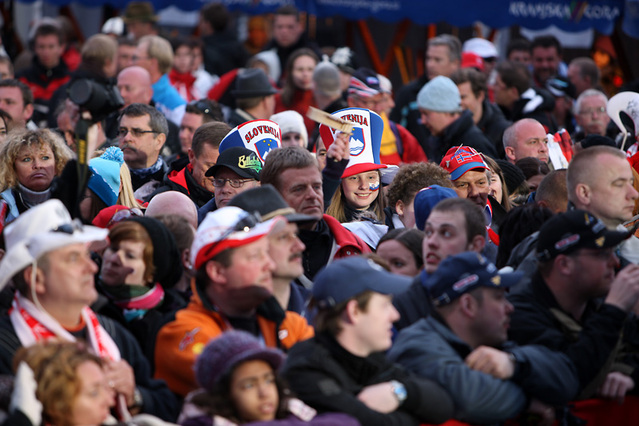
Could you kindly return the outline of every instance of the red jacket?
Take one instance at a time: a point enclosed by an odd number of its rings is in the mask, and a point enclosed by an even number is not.
[[[372,252],[367,244],[359,237],[350,231],[343,227],[339,221],[331,216],[324,214],[323,218],[328,226],[331,233],[333,235],[337,250],[331,260],[338,259],[350,256],[363,254]]]

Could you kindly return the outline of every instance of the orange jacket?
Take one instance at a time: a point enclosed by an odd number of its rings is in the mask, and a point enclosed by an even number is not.
[[[204,307],[195,288],[192,298],[187,307],[177,312],[174,320],[162,327],[158,334],[155,349],[155,377],[166,381],[170,389],[183,397],[199,387],[195,379],[194,370],[195,359],[202,351],[208,342],[225,331],[231,329],[231,325],[220,312],[210,310]],[[277,347],[288,349],[298,342],[313,337],[314,331],[304,318],[294,312],[288,311],[278,330],[273,321],[261,316],[257,315],[261,335],[267,347]]]

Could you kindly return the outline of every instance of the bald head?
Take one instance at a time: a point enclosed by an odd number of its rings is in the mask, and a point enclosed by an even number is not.
[[[185,218],[195,229],[198,226],[197,209],[192,200],[186,195],[176,191],[168,191],[155,195],[150,201],[146,210],[145,215],[150,217],[154,217],[162,215],[168,215],[173,214]]]
[[[513,124],[505,130],[503,137],[503,144],[507,160],[513,164],[520,159],[527,157],[535,157],[544,163],[548,162],[549,158],[546,137],[546,132],[543,126],[537,120],[531,119],[521,119]]]
[[[153,92],[150,73],[147,70],[139,66],[133,66],[123,69],[118,75],[117,82],[117,86],[122,96],[125,103],[125,107],[135,103],[149,104],[153,95]]]

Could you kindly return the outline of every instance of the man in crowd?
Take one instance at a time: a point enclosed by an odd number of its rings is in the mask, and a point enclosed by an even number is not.
[[[567,75],[568,79],[574,86],[576,90],[576,95],[577,97],[587,90],[591,89],[595,89],[599,87],[600,75],[599,69],[594,61],[588,57],[579,57],[572,60],[568,66]]]
[[[401,331],[389,353],[389,357],[419,376],[433,380],[445,389],[455,402],[455,419],[474,424],[498,423],[513,418],[527,410],[541,414],[546,421],[555,419],[552,405],[564,405],[576,395],[578,383],[574,367],[566,355],[536,346],[517,347],[507,343],[508,323],[514,308],[506,298],[506,290],[523,279],[521,273],[498,273],[497,268],[484,257],[474,252],[466,252],[446,258],[427,282],[431,302],[434,307],[434,314]],[[541,399],[548,405],[542,404],[534,399]]]
[[[174,421],[179,411],[179,403],[163,382],[152,379],[150,366],[133,336],[124,328],[112,320],[95,314],[89,307],[98,297],[93,279],[98,270],[89,252],[89,244],[95,242],[103,243],[107,236],[107,230],[75,224],[60,200],[53,199],[29,209],[4,229],[7,252],[0,263],[0,288],[11,280],[17,289],[11,314],[3,316],[0,326],[0,335],[3,343],[0,347],[0,369],[3,374],[13,375],[13,357],[18,348],[51,338],[73,341],[82,338],[103,361],[106,379],[117,396],[118,403],[135,414],[141,412],[155,415],[169,421]]]
[[[297,224],[315,222],[316,218],[308,215],[296,213],[294,209],[288,206],[282,197],[272,185],[268,184],[242,192],[234,197],[228,205],[239,207],[248,212],[258,212],[263,220],[268,220],[277,215],[282,215],[289,223],[281,230],[272,232],[268,237],[269,243],[269,256],[273,259],[275,266],[273,273],[273,295],[284,310],[296,312],[303,316],[306,312],[307,303],[311,293],[293,281],[303,275],[302,254],[306,248],[298,237],[299,231]]]
[[[271,84],[266,73],[261,69],[253,68],[250,68],[239,71],[235,83],[235,89],[232,93],[236,100],[237,109],[233,110],[229,118],[228,122],[231,127],[235,127],[245,122],[260,119],[269,119],[273,114],[275,110],[275,94],[277,91]]]
[[[169,42],[165,39],[156,35],[148,35],[141,38],[138,43],[135,64],[142,67],[148,71],[151,79],[153,94],[152,100],[153,100],[157,109],[164,114],[167,119],[178,125],[181,123],[185,110],[186,102],[179,94],[175,88],[171,85],[168,77],[168,73],[171,69],[173,64],[173,51]]]
[[[530,74],[526,66],[520,63],[506,61],[497,65],[497,73],[495,82],[493,86],[495,103],[502,109],[506,118],[514,122],[523,118],[533,118],[540,122],[544,127],[547,133],[553,133],[557,131],[556,124],[552,115],[555,104],[553,96],[545,90],[531,85]]]
[[[287,147],[271,151],[267,157],[261,175],[262,184],[271,184],[278,190],[289,206],[293,207],[297,213],[307,214],[316,218],[317,222],[300,225],[300,238],[306,247],[303,255],[304,273],[308,280],[312,280],[316,273],[333,259],[370,252],[370,248],[360,238],[343,227],[336,219],[324,214],[324,199],[321,173],[315,156],[302,147]]]
[[[607,112],[607,107],[608,97],[602,92],[595,89],[587,89],[579,95],[574,105],[574,114],[576,122],[578,126],[577,131],[573,136],[573,140],[578,142],[589,135],[594,135],[614,137],[614,132],[608,133],[609,124],[611,120]]]
[[[168,133],[167,120],[158,110],[148,105],[135,103],[125,108],[120,115],[118,130],[119,146],[123,152],[125,161],[130,170],[133,189],[136,191],[141,190],[136,196],[141,199],[152,193],[162,181],[167,168],[163,159],[160,154]]]
[[[267,347],[289,348],[299,341],[312,337],[313,329],[298,314],[291,312],[284,313],[273,295],[272,272],[276,266],[269,255],[267,234],[272,230],[279,230],[287,223],[281,216],[260,223],[258,217],[239,208],[228,206],[210,213],[199,226],[191,250],[191,263],[197,275],[193,285],[193,296],[188,307],[177,312],[174,320],[166,324],[158,333],[155,358],[156,376],[165,380],[171,390],[183,397],[198,387],[192,370],[196,358],[209,341],[229,329],[241,329],[260,336]]]
[[[635,201],[639,195],[633,184],[634,180],[631,167],[622,151],[608,146],[595,146],[581,151],[574,156],[568,168],[567,181],[568,199],[576,208],[586,210],[604,223],[609,230],[623,230],[623,223],[630,220],[633,216]],[[623,262],[639,263],[639,239],[633,235],[620,246],[619,255]]]
[[[532,75],[535,86],[539,88],[544,88],[548,79],[558,75],[566,77],[566,65],[561,63],[562,48],[557,38],[552,35],[543,35],[537,37],[532,41],[531,46]]]
[[[188,150],[188,162],[185,166],[181,161],[173,162],[163,180],[163,185],[152,194],[149,199],[159,193],[167,191],[179,191],[188,196],[198,208],[202,207],[213,198],[215,189],[213,179],[206,176],[208,170],[216,165],[219,155],[219,143],[231,129],[226,123],[217,121],[208,123],[199,127],[192,139],[192,143]]]
[[[396,424],[441,423],[450,417],[453,409],[449,396],[431,381],[418,379],[386,360],[384,352],[391,347],[392,323],[400,317],[392,304],[392,296],[401,292],[408,285],[408,278],[389,273],[369,259],[357,256],[333,262],[317,275],[313,289],[313,302],[318,309],[315,318],[317,336],[297,345],[290,351],[283,369],[283,374],[298,397],[320,412],[344,412],[354,417],[362,424]]]
[[[457,86],[460,93],[462,107],[472,113],[474,123],[493,144],[500,158],[504,157],[502,140],[505,129],[511,124],[504,116],[498,106],[490,102],[487,95],[488,91],[486,79],[486,74],[480,72],[472,68],[466,68],[455,71],[450,77]]]
[[[539,344],[565,353],[575,365],[579,381],[579,400],[598,396],[622,401],[626,393],[633,388],[638,377],[636,354],[626,354],[623,346],[637,338],[635,327],[626,327],[629,312],[633,309],[639,299],[639,266],[631,264],[622,269],[616,276],[614,271],[620,261],[615,254],[615,247],[631,234],[626,231],[615,231],[608,229],[604,223],[591,214],[583,210],[572,210],[552,217],[541,228],[537,245],[538,273],[528,282],[515,289],[509,297],[515,308],[511,320],[510,337],[520,344]]]
[[[52,23],[43,23],[36,29],[34,37],[34,54],[32,66],[18,73],[16,77],[30,88],[33,95],[33,119],[35,123],[39,124],[47,119],[50,109],[49,101],[56,90],[70,80],[70,72],[62,58],[65,46],[64,37],[60,28]]]
[[[215,2],[205,4],[200,10],[199,21],[198,27],[203,44],[203,50],[204,64],[206,71],[212,75],[220,76],[234,69],[244,67],[249,58],[249,54],[241,43],[236,38],[232,31],[227,31],[227,27],[231,19],[231,15],[224,4]]]
[[[439,165],[449,172],[453,188],[459,197],[468,199],[483,209],[487,206],[489,190],[489,180],[487,174],[488,167],[479,153],[471,147],[461,146],[451,148],[446,154]]]
[[[424,271],[415,278],[409,290],[395,297],[393,303],[402,316],[395,324],[396,329],[400,330],[431,314],[427,285],[429,276],[435,272],[442,261],[449,257],[469,250],[480,254],[486,245],[486,221],[482,210],[468,200],[457,198],[449,198],[438,202],[433,208],[424,226],[425,235],[422,245],[422,251],[424,262]]]
[[[33,99],[33,95],[30,88],[25,84],[18,80],[14,79],[5,79],[0,81],[0,108],[7,112],[11,118],[14,128],[28,128],[32,130],[37,129],[37,126],[30,120],[34,110]]]
[[[146,1],[133,1],[128,4],[124,14],[123,19],[127,27],[127,31],[131,36],[133,40],[138,41],[143,37],[149,35],[157,35],[157,27],[156,23],[158,19],[154,12],[153,3]]]
[[[497,158],[497,152],[495,147],[475,125],[471,111],[462,110],[460,93],[457,87],[449,77],[437,76],[427,83],[420,91],[417,98],[417,102],[424,126],[426,126],[432,135],[429,141],[429,150],[427,154],[429,160],[439,162],[447,151],[452,147],[462,145],[467,145],[493,158]]]
[[[449,76],[461,66],[461,43],[457,37],[449,34],[442,34],[428,40],[425,65],[426,72],[421,77],[399,89],[396,96],[396,104],[390,115],[390,119],[402,125],[417,138],[423,150],[427,153],[429,133],[428,129],[423,126],[421,114],[416,103],[418,93],[429,80],[439,75]]]
[[[528,157],[534,157],[538,159],[543,163],[548,163],[549,157],[546,132],[543,126],[537,120],[525,118],[516,122],[506,129],[503,136],[503,145],[506,158],[510,163],[515,164],[518,160]]]

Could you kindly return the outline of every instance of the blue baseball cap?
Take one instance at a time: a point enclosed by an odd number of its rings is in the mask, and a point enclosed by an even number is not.
[[[425,223],[436,204],[445,199],[459,197],[453,189],[440,186],[441,185],[431,185],[431,186],[421,189],[415,196],[413,203],[414,207],[415,223],[418,229],[423,231],[425,227]]]
[[[402,293],[410,287],[412,278],[390,273],[372,260],[359,256],[351,256],[346,258],[337,260],[328,265],[318,273],[313,284],[312,293],[319,309],[330,308],[352,298],[365,291],[371,291],[387,295],[394,295]]]
[[[435,272],[427,279],[426,284],[433,304],[438,307],[447,305],[451,303],[462,295],[479,287],[498,288],[509,288],[517,283],[523,278],[524,274],[520,272],[504,273],[500,274],[495,265],[479,253],[473,252],[466,252],[446,258],[442,261]]]

